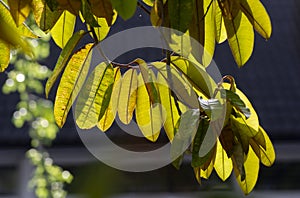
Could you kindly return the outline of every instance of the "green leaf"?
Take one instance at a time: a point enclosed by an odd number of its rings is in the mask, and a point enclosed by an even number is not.
[[[214,54],[215,46],[215,20],[212,6],[211,6],[213,1],[209,0],[196,0],[196,2],[194,8],[194,15],[191,23],[189,27],[189,31],[190,35],[191,36],[198,41],[201,45],[197,44],[192,46],[192,53],[196,60],[200,63],[205,66],[205,67],[209,65],[211,61]]]
[[[59,4],[57,1],[58,0],[46,0],[46,4],[47,4],[51,11],[53,11],[57,9]]]
[[[7,43],[3,42],[0,38],[0,72],[6,71],[4,70],[8,67],[10,60],[10,47]]]
[[[212,96],[213,92],[217,86],[215,82],[213,80],[205,70],[204,67],[202,67],[193,63],[186,59],[179,57],[174,56],[170,58],[172,59],[171,65],[174,65],[180,72],[184,74],[184,75],[193,86],[195,88],[199,91],[201,92],[204,97],[205,98],[209,98]]]
[[[106,25],[107,23],[109,27],[110,26],[113,24],[117,14],[114,14],[114,13],[111,2],[110,0],[89,0],[89,1],[91,5],[91,9],[94,15],[99,18],[105,18],[106,22]],[[102,26],[102,25],[98,23],[100,26],[101,28]]]
[[[137,0],[111,0],[112,5],[113,7],[124,20],[126,20],[132,17],[134,14],[136,10],[137,4]]]
[[[224,181],[230,176],[233,168],[231,160],[227,155],[225,150],[223,148],[220,142],[221,141],[217,141],[217,148],[216,155],[215,159],[214,168],[219,177],[220,178]]]
[[[136,120],[139,127],[143,135],[149,140],[153,142],[155,142],[159,136],[160,132],[161,128],[162,129],[165,118],[164,114],[161,110],[161,106],[157,103],[156,104],[152,104],[151,100],[148,94],[147,87],[146,83],[147,84],[149,82],[145,82],[141,74],[138,77],[138,84],[136,106]],[[155,85],[156,79],[154,73],[150,70],[149,69],[149,73],[151,76],[152,80]]]
[[[174,97],[172,97],[171,91],[169,88],[167,80],[164,77],[161,73],[157,73],[157,85],[159,93],[161,105],[164,110],[166,114],[166,119],[164,124],[164,128],[167,135],[170,141],[172,141],[173,140],[176,128],[176,124],[180,118],[179,111],[176,106]]]
[[[54,109],[54,115],[57,125],[61,128],[64,124],[66,120],[69,111],[81,88],[84,82],[88,72],[90,66],[91,56],[90,52],[93,46],[94,45],[90,43],[85,46],[75,53],[71,58],[61,78],[56,95]]]
[[[91,10],[91,6],[87,0],[81,0],[81,12],[84,19],[87,24],[93,27],[100,27]]]
[[[17,28],[17,27],[10,13],[5,6],[1,3],[0,4],[0,22],[1,20],[0,27],[1,31],[0,32],[0,40],[16,48],[20,48],[23,52],[30,56],[33,56],[33,52],[30,44],[23,38],[22,37],[21,30],[23,29]]]
[[[260,35],[266,39],[269,39],[271,35],[272,31],[272,27],[269,15],[268,14],[260,0],[239,0],[240,4],[240,7],[242,11],[247,17],[249,21],[250,21],[254,28]]]
[[[234,19],[232,20],[226,18],[224,19],[228,40],[228,42],[235,60],[238,66],[240,67],[244,65],[249,59],[252,53],[254,44],[254,35],[253,28],[251,24],[248,20],[246,16],[240,11]]]
[[[168,1],[168,10],[170,18],[171,28],[175,29],[183,33],[186,32],[189,26],[193,16],[194,8],[194,0],[171,0],[173,1]]]
[[[259,134],[263,135],[263,137],[262,137],[265,143],[265,147],[262,142],[261,144],[262,141],[258,140],[256,135],[252,140],[251,138],[250,142],[251,146],[253,149],[256,155],[260,160],[262,164],[269,167],[272,166],[275,160],[276,156],[274,148],[272,143],[269,138],[267,134],[261,126],[259,129]]]
[[[74,31],[76,19],[76,16],[70,13],[69,11],[65,10],[60,17],[56,23],[51,30],[51,35],[56,44],[61,48],[64,48],[69,39],[72,37]]]
[[[245,104],[239,96],[235,93],[229,90],[224,89],[220,91],[222,92],[221,93],[222,97],[227,99],[233,107],[234,106],[239,111],[244,114],[246,118],[249,118],[251,115],[250,109],[247,108]]]
[[[237,180],[239,185],[245,194],[246,195],[250,193],[253,189],[257,181],[259,170],[259,160],[252,149],[253,148],[250,148],[248,153],[247,158],[244,164],[245,176],[245,178],[243,179],[241,174],[237,176]]]
[[[181,115],[178,129],[173,139],[173,141],[171,145],[171,159],[174,160],[176,159],[184,153],[188,148],[191,144],[192,139],[194,138],[197,132],[200,120],[200,111],[197,109],[190,109]]]
[[[206,135],[209,125],[209,121],[205,119],[201,119],[198,127],[197,132],[194,138],[193,142],[192,157],[192,161],[191,163],[192,167],[199,167],[203,165],[209,158],[211,154],[210,152],[204,156],[199,156],[200,146],[201,148],[204,139]]]
[[[133,113],[134,110],[136,106],[137,94],[137,86],[138,88],[137,75],[136,70],[132,69],[130,69],[126,71],[126,72],[123,76],[122,80],[121,81],[121,86],[119,95],[118,100],[118,114],[120,121],[124,123],[125,124],[129,124],[132,119]]]
[[[76,32],[68,41],[66,45],[62,50],[60,55],[58,59],[55,67],[51,75],[47,81],[46,83],[45,90],[46,97],[48,97],[50,91],[53,85],[57,79],[60,74],[63,70],[67,64],[68,61],[73,51],[81,39],[81,38],[87,33],[82,30]]]
[[[111,98],[108,106],[103,116],[99,121],[97,125],[98,128],[104,132],[108,130],[111,126],[112,125],[116,115],[117,110],[117,106],[120,89],[121,81],[120,82],[121,77],[121,73],[119,68],[115,68],[114,71],[114,82],[112,90]]]
[[[100,121],[107,109],[109,105],[110,100],[114,82],[114,71],[111,64],[109,64],[104,62],[97,65],[87,80],[80,93],[78,97],[75,110],[75,114],[76,122],[79,128],[84,129],[89,129],[97,125],[98,121]]]
[[[233,146],[233,155],[231,157],[233,164],[235,173],[238,178],[239,175],[240,179],[238,180],[243,181],[244,181],[246,176],[245,174],[244,161],[244,154],[243,149],[241,144],[238,143]]]
[[[30,12],[30,0],[8,0],[8,4],[10,8],[10,12],[17,26],[19,26],[25,21],[28,16]]]
[[[221,10],[219,6],[218,6],[216,1],[213,1],[213,5],[215,21],[215,38],[217,43],[223,43],[227,38],[226,29],[225,27],[223,15]]]
[[[56,10],[52,12],[51,10],[46,3],[45,0],[32,0],[32,9],[34,16],[36,22],[40,29],[46,32],[50,30],[55,24],[59,18],[62,13],[62,10]]]

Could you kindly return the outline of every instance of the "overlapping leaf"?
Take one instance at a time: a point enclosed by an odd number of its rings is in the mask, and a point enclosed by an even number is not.
[[[112,5],[113,7],[124,20],[126,20],[132,17],[134,14],[136,10],[137,4],[137,0],[111,0]]]
[[[84,83],[86,77],[89,69],[91,58],[91,54],[90,52],[94,44],[88,44],[82,48],[74,54],[72,56],[66,67],[66,68],[61,78],[60,83],[58,87],[55,100],[54,111],[54,115],[56,122],[59,127],[63,126],[66,120],[69,111],[81,88]]]
[[[221,10],[219,6],[218,6],[216,1],[213,1],[213,9],[215,20],[215,36],[216,42],[220,44],[220,43],[224,42],[227,38],[226,30],[225,28],[223,15]]]
[[[129,124],[132,119],[133,113],[136,106],[137,94],[137,86],[138,88],[137,75],[136,70],[132,69],[129,69],[123,76],[121,80],[121,84],[120,91],[118,99],[118,115],[120,120],[125,124]]]
[[[224,181],[230,176],[233,168],[231,160],[227,155],[220,142],[221,141],[217,141],[217,148],[215,161],[214,166],[214,168],[219,177]]]
[[[74,49],[78,43],[85,34],[86,33],[82,30],[81,30],[77,32],[76,32],[69,40],[66,45],[63,49],[58,59],[55,67],[51,75],[47,81],[45,88],[45,93],[47,98],[53,85],[57,79],[60,74],[63,70],[67,64],[68,61]]]
[[[104,62],[95,67],[95,68],[88,78],[79,95],[77,101],[75,110],[75,114],[76,122],[79,128],[84,129],[89,129],[97,125],[98,121],[100,121],[105,113],[109,105],[113,88],[114,80],[114,71],[111,65]]]
[[[30,12],[30,4],[31,0],[8,0],[8,4],[10,8],[10,12],[14,20],[18,27],[19,26],[25,21],[28,16]]]
[[[4,41],[0,40],[0,72],[2,72],[8,67],[10,59],[10,46],[6,43]]]
[[[91,9],[94,15],[99,18],[105,18],[106,22],[106,25],[107,23],[109,27],[110,26],[113,24],[114,17],[115,19],[116,17],[113,10],[112,5],[110,0],[91,0],[89,1],[91,5]],[[102,27],[101,24],[100,25],[99,23],[100,27]]]
[[[99,121],[97,124],[97,127],[104,132],[108,130],[110,128],[114,121],[116,115],[117,109],[117,105],[120,89],[120,83],[121,75],[120,70],[119,68],[115,68],[114,71],[114,82],[112,90],[111,98],[108,106],[103,116]]]
[[[69,11],[65,10],[60,17],[56,23],[51,30],[51,35],[56,44],[61,48],[64,48],[68,41],[72,36],[74,31],[76,19],[76,16],[70,13]]]

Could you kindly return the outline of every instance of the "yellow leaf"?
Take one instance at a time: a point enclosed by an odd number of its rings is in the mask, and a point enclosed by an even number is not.
[[[227,155],[221,144],[219,140],[217,142],[217,149],[215,161],[214,166],[214,168],[219,177],[220,178],[224,181],[230,176],[233,168],[231,160]]]
[[[159,135],[161,129],[165,120],[163,114],[164,114],[161,110],[161,106],[158,104],[152,104],[149,97],[145,83],[141,74],[139,75],[138,76],[138,88],[137,92],[136,111],[136,120],[139,127],[144,136],[149,140],[153,142],[155,142],[157,139]],[[155,82],[155,77],[153,72],[151,72],[152,78]]]
[[[8,67],[10,60],[10,47],[7,43],[3,42],[0,38],[0,72],[2,72]]]
[[[54,107],[54,112],[55,120],[58,126],[61,127],[63,126],[66,120],[69,111],[81,88],[84,82],[88,72],[90,66],[91,56],[90,52],[94,44],[88,44],[82,48],[73,55],[68,63],[64,72],[61,78],[60,83],[57,90]]]
[[[75,110],[75,114],[76,122],[79,128],[84,129],[89,129],[97,125],[97,124],[102,118],[104,116],[110,101],[112,91],[114,82],[114,71],[111,64],[103,62],[96,66],[95,68],[88,78],[79,95],[77,101]]]
[[[201,177],[205,179],[209,179],[210,176],[214,168],[216,153],[216,147],[214,147],[211,156],[208,160],[203,166],[202,168],[201,166],[202,171],[201,172]]]
[[[272,31],[272,27],[269,15],[268,14],[260,0],[239,0],[240,4],[240,7],[242,11],[247,17],[248,19],[252,24],[254,28],[260,35],[266,39],[269,39],[271,35]]]
[[[46,32],[50,30],[55,24],[59,18],[62,13],[62,10],[56,10],[52,12],[46,3],[46,1],[44,0],[32,0],[32,9],[35,20],[40,29]]]
[[[219,6],[218,6],[216,1],[213,1],[213,5],[215,20],[215,38],[217,43],[223,43],[227,38],[226,30],[224,22],[224,18],[223,17],[222,12]]]
[[[114,83],[110,101],[109,104],[109,105],[105,113],[98,123],[97,126],[98,128],[104,132],[108,130],[111,126],[112,125],[116,115],[116,103],[118,102],[118,98],[120,90],[120,83],[121,75],[120,70],[119,68],[115,68],[114,71]]]
[[[118,105],[117,110],[118,108],[118,114],[120,121],[121,121],[125,124],[129,124],[132,119],[134,108],[135,110],[136,103],[137,85],[138,87],[137,79],[137,75],[136,70],[132,69],[129,69],[123,76],[122,81],[121,79],[120,91],[118,99]]]
[[[235,60],[238,66],[240,67],[244,65],[249,59],[252,53],[254,44],[254,35],[253,28],[251,24],[248,20],[246,16],[240,11],[239,11],[236,17],[231,20],[226,18],[224,18],[225,25],[227,34],[228,42]]]
[[[259,129],[259,133],[261,133],[262,134],[265,141],[265,149],[258,140],[252,139],[250,141],[251,147],[252,147],[255,153],[260,160],[262,164],[269,167],[272,166],[275,160],[276,156],[274,148],[272,143],[269,138],[267,134],[261,126]]]
[[[157,85],[160,97],[160,100],[162,107],[166,113],[166,119],[164,123],[164,128],[167,135],[170,141],[172,141],[174,137],[175,131],[175,127],[177,122],[179,118],[180,117],[179,112],[175,104],[175,100],[173,96],[172,98],[171,91],[172,90],[170,90],[167,82],[161,73],[158,73],[157,76],[157,81],[158,85]]]
[[[257,181],[258,176],[259,172],[259,160],[252,149],[253,148],[250,148],[248,153],[247,158],[244,164],[245,172],[245,180],[241,181],[241,177],[240,175],[236,178],[241,188],[246,195],[250,193],[253,189]]]
[[[17,26],[19,26],[25,21],[28,16],[30,12],[30,0],[8,0],[8,4],[10,8],[10,12]]]
[[[258,116],[252,105],[245,94],[241,91],[238,89],[236,89],[236,93],[241,99],[245,104],[248,109],[249,109],[251,114],[249,118],[248,119],[244,119],[247,125],[251,127],[256,131],[260,130],[259,129],[259,121]],[[230,88],[230,84],[228,83],[224,83],[222,84],[224,88],[229,90]]]
[[[74,31],[76,19],[76,16],[65,10],[60,17],[56,23],[51,30],[51,35],[56,44],[61,48],[64,48],[69,39],[72,37]]]
[[[205,66],[208,66],[210,63],[214,54],[215,46],[215,20],[212,6],[211,5],[212,1],[210,0],[196,0],[195,3],[194,14],[193,19],[190,25],[189,31],[190,35],[191,36],[198,41],[201,45],[196,45],[192,46],[192,53],[196,60]]]

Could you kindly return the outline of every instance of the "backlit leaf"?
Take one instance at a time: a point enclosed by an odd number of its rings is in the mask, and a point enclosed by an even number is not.
[[[78,15],[81,8],[81,0],[60,0],[58,1],[59,5],[58,9],[65,10],[67,10],[76,16]]]
[[[217,141],[217,148],[215,161],[214,166],[214,168],[219,177],[220,178],[224,181],[230,176],[233,168],[231,160],[227,155],[220,142],[221,141]]]
[[[257,181],[259,170],[259,160],[252,149],[253,148],[250,148],[248,153],[247,158],[244,164],[245,172],[246,175],[244,181],[241,177],[241,175],[238,176],[237,179],[239,185],[243,191],[246,195],[250,193],[253,189]]]
[[[238,66],[240,67],[244,65],[249,59],[252,53],[254,44],[254,35],[253,28],[251,24],[248,20],[246,16],[240,11],[239,12],[235,18],[231,20],[230,19],[224,18],[225,25],[228,39],[228,42],[235,60]]]
[[[69,11],[65,10],[60,17],[56,23],[51,30],[51,35],[56,44],[61,48],[64,48],[69,39],[72,37],[74,31],[76,19],[76,16],[70,13]]]
[[[236,143],[233,147],[233,155],[231,157],[233,164],[234,170],[236,175],[240,177],[240,181],[244,181],[246,176],[245,174],[244,161],[244,154],[242,146],[240,143]]]
[[[76,122],[79,128],[84,129],[89,129],[97,125],[98,121],[102,118],[106,111],[109,104],[113,87],[114,81],[114,71],[111,65],[104,62],[95,67],[95,68],[88,78],[79,95],[77,101],[75,110],[75,114]]]
[[[69,40],[66,45],[62,50],[60,55],[58,59],[55,67],[51,75],[47,81],[45,88],[45,93],[47,98],[53,85],[57,79],[60,74],[63,70],[67,64],[68,61],[71,55],[71,54],[78,43],[85,34],[86,33],[82,30],[81,30],[77,32],[69,39]]]
[[[8,67],[10,60],[10,47],[7,43],[3,42],[0,38],[0,72],[2,72]]]
[[[92,12],[96,17],[101,18],[105,18],[106,22],[107,25],[108,23],[108,26],[111,26],[113,23],[114,18],[116,18],[116,14],[114,14],[114,13],[111,2],[110,0],[90,0],[91,8]],[[99,23],[100,27],[102,27],[101,24],[100,25]]]
[[[141,74],[138,77],[138,85],[136,107],[136,120],[139,127],[144,136],[149,140],[153,142],[155,142],[157,139],[163,126],[163,124],[165,120],[164,112],[161,111],[161,105],[158,103],[153,104],[150,99],[150,97],[145,83],[149,82],[145,82]],[[150,72],[151,77],[154,83],[156,81],[154,73],[149,70]]]
[[[10,8],[10,12],[14,20],[18,27],[19,26],[25,21],[28,16],[30,12],[30,0],[8,0],[8,4]]]
[[[184,153],[188,148],[191,144],[193,139],[195,136],[197,132],[200,120],[200,113],[199,109],[189,109],[181,115],[179,124],[178,129],[173,139],[173,141],[171,145],[171,159],[174,160],[176,159]]]
[[[251,146],[253,149],[255,153],[260,160],[263,165],[270,167],[274,163],[276,156],[274,148],[272,143],[269,138],[267,134],[261,126],[259,129],[259,133],[260,133],[263,135],[265,142],[266,147],[264,149],[263,145],[260,144],[259,141],[255,140],[255,138],[251,140],[250,141]]]
[[[151,24],[154,26],[158,26],[162,25],[163,21],[163,4],[162,0],[155,0],[153,4],[153,6],[150,12],[150,16]]]
[[[213,5],[215,21],[215,36],[216,42],[220,44],[220,43],[224,42],[227,38],[226,29],[224,23],[224,19],[222,13],[222,12],[216,1],[213,1]]]
[[[132,69],[129,69],[123,76],[122,80],[121,81],[120,93],[118,99],[118,115],[120,120],[125,124],[129,124],[132,119],[133,113],[134,110],[136,106],[137,88],[138,87],[137,76],[136,70]]]
[[[271,35],[272,31],[272,27],[269,15],[268,14],[260,0],[239,0],[241,11],[246,15],[248,19],[252,24],[255,29],[260,35],[266,39],[269,39]]]
[[[175,29],[183,33],[187,31],[188,28],[192,19],[194,10],[194,0],[171,0],[173,1],[168,1],[168,11],[170,18],[171,28]]]
[[[189,27],[189,31],[190,35],[191,36],[198,41],[201,45],[197,44],[192,46],[192,53],[196,60],[205,66],[208,66],[210,63],[214,54],[215,46],[215,19],[212,6],[212,1],[210,0],[195,0],[194,13],[192,21]]]
[[[34,16],[35,20],[37,24],[42,30],[47,32],[48,31],[53,27],[59,18],[62,13],[62,10],[56,10],[52,12],[51,10],[46,3],[45,0],[32,0],[32,9]]]
[[[81,0],[81,12],[82,16],[87,24],[93,27],[100,27],[92,12],[91,7],[91,6],[87,0]]]
[[[63,126],[66,120],[69,111],[81,88],[84,82],[88,72],[90,64],[91,59],[91,55],[90,51],[94,44],[88,44],[82,48],[74,54],[72,56],[66,67],[66,68],[61,78],[60,83],[57,90],[54,107],[54,114],[56,122],[59,127]]]
[[[118,101],[118,98],[120,90],[120,83],[121,75],[120,70],[119,68],[115,68],[114,71],[114,81],[113,88],[110,101],[108,106],[103,116],[100,120],[97,125],[98,128],[104,132],[108,130],[111,126],[112,125],[116,115],[116,105]]]
[[[111,0],[112,5],[113,7],[124,20],[126,20],[132,17],[134,14],[136,10],[137,4],[137,0]]]

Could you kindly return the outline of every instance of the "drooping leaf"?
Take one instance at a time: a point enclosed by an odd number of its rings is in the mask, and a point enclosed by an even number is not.
[[[17,26],[19,26],[25,21],[28,16],[30,12],[30,4],[31,0],[8,0],[8,4],[10,8],[10,12]]]
[[[250,148],[248,153],[247,158],[244,164],[245,172],[245,179],[241,178],[243,176],[239,175],[238,175],[236,179],[237,179],[239,185],[243,191],[246,195],[250,193],[253,189],[257,181],[259,170],[259,160],[252,149],[253,148]]]
[[[120,120],[125,124],[129,124],[132,119],[133,113],[134,110],[136,106],[137,94],[137,86],[138,88],[137,75],[136,70],[132,69],[129,69],[123,76],[122,80],[121,81],[120,93],[118,99],[118,115]]]
[[[171,159],[174,160],[176,159],[184,153],[192,143],[192,140],[195,136],[197,132],[200,120],[200,113],[199,109],[190,109],[183,113],[180,118],[180,122],[178,125],[178,129],[173,139],[173,141],[171,147]]]
[[[246,176],[245,172],[244,163],[244,154],[242,146],[240,143],[236,143],[233,147],[233,155],[231,157],[233,164],[234,169],[236,176],[238,176],[240,177],[240,181],[244,181]]]
[[[98,18],[105,18],[106,22],[107,25],[108,23],[108,26],[111,26],[113,23],[114,18],[116,18],[116,14],[114,14],[114,13],[111,2],[110,0],[90,0],[91,8],[93,14]],[[100,27],[102,27],[101,23],[100,25],[99,23]]]
[[[119,68],[115,68],[114,71],[114,82],[112,90],[111,98],[108,106],[103,116],[97,124],[97,127],[104,132],[108,130],[111,126],[112,125],[116,115],[117,110],[116,105],[118,101],[118,98],[120,90],[120,83],[121,75],[120,70]]]
[[[217,148],[215,161],[214,166],[214,168],[219,177],[220,178],[224,181],[230,176],[233,168],[231,160],[227,155],[220,142],[221,141],[217,141]]]
[[[238,2],[239,1],[233,0],[218,0],[218,4],[221,10],[224,17],[230,20],[232,20],[237,16],[240,9]]]
[[[189,30],[190,36],[197,40],[201,45],[192,43],[192,53],[196,60],[200,63],[205,66],[205,67],[209,65],[211,61],[214,54],[215,46],[215,20],[212,6],[211,6],[213,1],[209,0],[195,0],[194,13],[194,15],[191,23],[189,27]]]
[[[57,90],[54,107],[54,114],[55,120],[58,126],[61,127],[63,126],[66,120],[69,111],[81,88],[84,83],[86,77],[90,66],[91,56],[90,52],[94,44],[87,44],[82,48],[78,51],[73,54],[70,60],[67,65],[65,70],[61,78],[60,83]]]
[[[110,100],[114,82],[114,71],[111,65],[107,63],[103,62],[96,66],[90,76],[89,76],[78,97],[75,110],[75,114],[76,122],[79,128],[84,129],[89,129],[97,125],[98,121],[100,121],[105,113],[109,105]]]
[[[252,105],[245,94],[237,88],[236,87],[236,92],[235,92],[245,104],[246,106],[250,111],[250,117],[247,119],[245,119],[245,122],[256,131],[258,131],[259,127],[259,121],[258,116]],[[228,90],[230,89],[230,84],[228,83],[222,83],[223,87]]]
[[[111,0],[112,5],[113,7],[124,20],[126,20],[132,17],[134,14],[136,10],[137,4],[137,0]]]
[[[72,36],[74,31],[76,19],[76,16],[70,13],[69,11],[65,10],[60,17],[56,23],[51,30],[51,35],[56,44],[61,48],[64,48],[68,41]]]
[[[259,134],[260,132],[263,136],[264,141],[265,139],[265,149],[264,147],[259,140],[255,137],[254,138],[250,140],[251,147],[252,147],[256,155],[260,160],[263,165],[270,167],[274,163],[276,156],[274,148],[267,134],[261,126],[259,129]]]
[[[57,9],[58,9],[59,4],[57,0],[46,0],[46,4],[47,4],[51,11],[53,11]]]
[[[203,94],[205,98],[209,98],[213,95],[213,91],[216,87],[216,84],[204,69],[186,59],[174,56],[172,59],[171,65],[174,65],[178,70],[184,74],[184,75],[195,88]]]
[[[242,113],[247,118],[249,118],[251,115],[250,109],[247,108],[245,104],[239,96],[239,95],[230,90],[222,89],[221,92],[222,97],[227,99],[230,103],[233,106]]]
[[[81,12],[82,16],[87,24],[93,27],[100,27],[98,23],[97,22],[97,21],[92,12],[90,3],[86,0],[81,0]]]
[[[19,48],[25,53],[30,56],[33,56],[33,54],[31,46],[22,36],[23,36],[22,31],[24,29],[20,29],[24,26],[20,26],[18,29],[12,17],[6,7],[1,3],[0,4],[0,22],[1,20],[0,27],[1,31],[0,32],[0,40],[1,40],[7,44],[11,45],[12,47]],[[5,58],[3,61],[5,62]]]
[[[56,10],[52,12],[51,10],[46,3],[45,0],[32,0],[32,9],[34,16],[36,22],[40,29],[46,32],[50,30],[55,24],[59,18],[62,13],[62,10]]]
[[[215,20],[215,38],[217,43],[222,43],[227,39],[226,28],[225,30],[224,19],[222,13],[222,12],[216,1],[213,1],[213,9]]]
[[[202,169],[201,173],[201,177],[205,179],[209,179],[210,175],[211,175],[214,168],[216,153],[216,147],[214,146],[212,150],[211,150],[209,154],[210,154],[210,156],[203,166],[200,168]]]
[[[236,130],[245,135],[249,137],[253,137],[259,132],[253,128],[252,127],[251,125],[248,125],[247,121],[243,116],[242,114],[237,112],[237,114],[238,116],[236,117],[232,115],[231,114],[230,121],[231,119],[231,123],[236,129]]]
[[[168,1],[168,11],[170,18],[171,28],[172,28],[179,31],[183,33],[186,32],[189,26],[193,16],[194,12],[194,0],[171,0],[173,1]]]
[[[272,27],[269,15],[268,14],[260,0],[239,0],[241,11],[246,15],[248,19],[252,24],[254,28],[260,35],[266,39],[269,39],[271,35],[272,31]]]
[[[164,4],[163,6],[163,1],[161,0],[155,0],[153,3],[152,10],[151,8],[150,15],[150,20],[152,25],[155,26],[161,26],[163,22],[163,16],[164,18],[163,13],[164,15],[163,11],[164,7],[163,9]]]
[[[179,116],[179,111],[176,106],[174,97],[172,97],[171,91],[169,88],[168,83],[161,73],[158,73],[157,76],[157,81],[158,85],[157,85],[160,97],[160,102],[166,113],[166,119],[164,124],[164,128],[167,135],[170,141],[172,141],[174,137],[176,124],[179,119],[180,115]]]
[[[59,0],[58,2],[59,4],[58,9],[65,10],[67,10],[76,16],[78,15],[81,8],[81,0]]]
[[[240,11],[239,11],[236,17],[231,20],[226,18],[224,18],[225,25],[228,39],[228,42],[235,60],[238,66],[240,67],[244,65],[249,59],[252,53],[254,44],[254,35],[253,28],[251,24],[248,20],[246,16]]]
[[[225,150],[228,157],[231,157],[233,153],[234,147],[234,135],[230,125],[226,125],[225,128],[224,126],[219,137],[219,140],[221,144],[223,149]]]
[[[192,167],[199,167],[203,165],[208,159],[210,157],[210,153],[204,156],[199,156],[200,146],[201,148],[204,139],[206,135],[209,125],[209,121],[205,119],[201,119],[198,127],[197,132],[195,136],[193,141],[192,154],[192,161],[191,163]]]
[[[160,132],[161,128],[162,129],[165,118],[164,114],[161,110],[161,106],[157,103],[153,104],[151,101],[149,94],[147,90],[147,85],[145,85],[149,82],[145,82],[141,74],[138,77],[138,84],[136,106],[136,120],[139,127],[144,136],[145,137],[149,140],[153,142],[155,142],[159,136]],[[149,75],[151,75],[152,82],[156,82],[156,78],[154,74],[150,69]]]
[[[2,72],[8,67],[10,59],[10,46],[6,43],[1,40],[0,41],[0,72]]]
[[[71,55],[71,54],[78,43],[81,39],[81,38],[87,33],[82,30],[76,32],[68,41],[65,47],[63,48],[61,53],[58,59],[55,67],[51,75],[47,81],[46,83],[45,90],[46,97],[48,97],[50,91],[57,78],[63,70],[67,64],[68,61]]]

